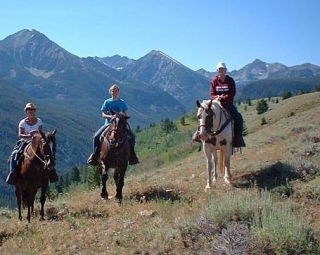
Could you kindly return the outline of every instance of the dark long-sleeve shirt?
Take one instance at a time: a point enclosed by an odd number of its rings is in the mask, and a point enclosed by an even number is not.
[[[233,78],[227,75],[226,74],[225,80],[223,83],[219,78],[219,76],[215,76],[212,80],[210,84],[210,99],[214,99],[218,96],[223,96],[222,104],[233,105],[234,98],[236,93],[236,89],[235,82]]]

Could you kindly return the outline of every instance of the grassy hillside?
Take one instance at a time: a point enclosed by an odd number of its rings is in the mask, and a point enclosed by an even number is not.
[[[24,218],[22,223],[17,220],[17,213],[3,209],[0,217],[0,254],[178,254],[234,254],[232,250],[244,254],[319,254],[320,226],[320,178],[319,174],[320,148],[320,92],[293,97],[278,103],[269,102],[269,111],[263,115],[256,115],[256,102],[251,106],[240,105],[239,109],[243,114],[248,134],[245,139],[248,146],[241,153],[237,151],[232,157],[231,166],[233,181],[231,185],[225,185],[220,177],[211,192],[204,192],[206,181],[205,158],[202,152],[196,152],[197,145],[193,145],[189,140],[165,150],[162,147],[164,143],[173,143],[174,137],[169,138],[160,133],[148,134],[148,129],[138,133],[137,142],[141,163],[129,170],[125,181],[123,206],[117,206],[113,198],[107,201],[100,199],[100,189],[89,190],[79,187],[46,204],[46,221],[40,222],[34,217],[29,225]],[[190,136],[196,125],[193,117],[186,117],[187,125],[183,126],[177,121],[179,131],[176,136],[182,133]],[[175,160],[178,156],[190,149],[195,151],[186,157]],[[141,136],[151,136],[149,144],[142,143]],[[109,187],[110,193],[114,193],[114,185],[110,179]],[[261,125],[261,117],[266,118],[267,124]]]

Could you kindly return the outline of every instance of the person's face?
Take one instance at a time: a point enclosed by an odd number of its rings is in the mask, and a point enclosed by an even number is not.
[[[221,67],[217,69],[217,73],[220,75],[225,75],[226,73],[226,69]]]
[[[28,108],[27,110],[26,108],[26,113],[28,116],[36,114],[35,113],[35,109]]]
[[[117,88],[113,88],[112,90],[111,88],[109,92],[110,94],[113,98],[117,98],[119,94],[119,90]]]

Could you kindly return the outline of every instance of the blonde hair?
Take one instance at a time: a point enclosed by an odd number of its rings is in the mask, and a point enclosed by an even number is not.
[[[36,106],[32,103],[27,103],[24,108],[24,111],[27,111],[27,109],[32,109],[36,111]]]
[[[114,85],[113,85],[109,88],[109,92],[110,94],[111,90],[116,89],[119,91],[120,91],[119,85],[118,87],[115,83]]]

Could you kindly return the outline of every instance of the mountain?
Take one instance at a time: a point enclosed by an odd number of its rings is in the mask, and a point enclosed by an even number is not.
[[[110,57],[93,57],[81,58],[67,51],[38,31],[24,29],[0,41],[0,85],[1,89],[0,106],[3,118],[0,124],[1,129],[7,139],[0,140],[1,149],[0,154],[1,158],[7,158],[17,138],[17,122],[24,117],[23,106],[28,102],[34,102],[38,107],[37,115],[43,119],[46,130],[57,128],[59,165],[63,172],[75,164],[84,164],[87,157],[91,150],[92,135],[103,123],[100,110],[103,101],[109,97],[108,88],[115,83],[121,87],[121,97],[128,103],[130,116],[130,123],[133,130],[136,126],[145,127],[153,123],[157,123],[166,118],[173,119],[195,108],[195,99],[208,99],[209,81],[214,74],[204,70],[194,71],[162,52],[153,50],[139,59],[135,60],[117,55]],[[283,84],[285,79],[292,77],[302,77],[299,85],[293,88],[298,89],[308,81],[307,91],[317,84],[317,80],[312,78],[319,74],[319,67],[311,64],[305,64],[300,66],[288,67],[278,63],[269,64],[257,59],[239,70],[229,72],[243,89],[238,91],[240,96],[247,97],[266,95],[270,96],[270,89],[273,95],[279,95],[283,89],[274,80],[281,78]],[[6,169],[6,161],[0,161],[0,169]],[[262,81],[263,85],[252,83]],[[284,89],[290,89],[289,82]]]
[[[158,121],[162,118],[173,116],[177,117],[186,111],[184,106],[164,91],[155,87],[151,89],[149,85],[133,79],[91,57],[85,58],[80,58],[68,52],[58,45],[48,39],[47,37],[35,30],[23,30],[0,41],[0,77],[14,84],[25,91],[26,93],[34,98],[52,103],[67,104],[67,109],[71,109],[75,110],[79,106],[78,110],[84,113],[100,117],[99,109],[104,99],[109,97],[108,89],[112,84],[117,83],[121,88],[121,95],[134,110],[131,112],[133,123],[145,126]],[[91,102],[98,102],[99,107]],[[175,109],[174,113],[171,109]]]
[[[100,108],[104,100],[109,97],[108,88],[113,84],[118,84],[121,89],[121,98],[125,99],[129,107],[130,123],[133,130],[137,126],[146,127],[154,123],[158,123],[165,118],[174,119],[195,108],[195,99],[208,99],[209,81],[215,74],[204,70],[194,71],[162,52],[154,50],[137,60],[117,55],[110,57],[93,57],[81,58],[67,51],[38,31],[24,29],[0,41],[0,111],[1,115],[0,126],[1,133],[0,148],[0,178],[4,180],[8,170],[7,160],[17,139],[17,127],[19,120],[26,116],[22,109],[27,102],[34,102],[37,106],[37,116],[43,120],[45,130],[51,130],[57,127],[57,169],[60,174],[64,173],[73,166],[85,164],[86,160],[92,149],[92,135],[103,123],[101,116]],[[291,89],[309,91],[318,84],[319,67],[308,63],[292,67],[287,67],[279,63],[269,64],[257,59],[239,70],[229,72],[235,79],[239,88],[238,93],[242,98],[280,95],[282,91]],[[4,192],[1,186],[6,184],[2,182],[0,186],[0,191]]]
[[[228,74],[233,77],[236,83],[237,87],[241,87],[246,85],[257,81],[269,79],[304,78],[308,78],[320,75],[320,67],[309,63],[288,67],[282,64],[276,62],[274,63],[267,63],[257,59],[251,63],[246,65],[238,70],[228,71]],[[209,72],[203,69],[201,69],[196,72],[210,79],[217,74],[214,72]]]
[[[121,89],[121,97],[125,99],[129,108],[130,124],[133,129],[137,126],[145,127],[153,123],[158,123],[162,119],[168,118],[172,119],[182,115],[187,109],[167,92],[131,78],[91,57],[85,58],[80,58],[68,52],[41,33],[35,30],[23,30],[15,34],[9,36],[0,42],[0,84],[1,90],[0,105],[2,119],[0,125],[5,138],[0,140],[0,157],[5,160],[0,160],[0,177],[4,180],[8,168],[6,160],[10,154],[17,137],[17,127],[19,120],[25,117],[23,110],[24,105],[28,102],[34,102],[37,106],[37,116],[42,119],[46,130],[57,128],[58,149],[57,154],[59,168],[58,172],[62,173],[75,164],[84,164],[92,148],[92,135],[104,122],[101,116],[100,108],[104,100],[109,97],[108,88],[113,84],[118,84]]]
[[[268,79],[256,81],[241,87],[237,89],[237,94],[235,100],[238,101],[243,101],[249,98],[254,99],[258,99],[277,96],[281,96],[283,93],[290,92],[293,94],[302,94],[306,92],[315,91],[320,91],[320,75],[312,77],[306,78],[298,78]]]
[[[132,62],[136,62],[134,61],[136,60],[130,59],[127,57],[122,57],[119,55],[113,55],[115,56],[107,57],[93,57],[96,59],[99,61],[100,61],[108,66],[118,70],[122,70],[123,68],[124,67],[132,63]]]
[[[169,93],[174,98],[180,102],[185,107],[187,111],[194,109],[196,99],[208,98],[208,88],[210,80],[202,75],[192,70],[164,53],[160,51],[153,50],[138,60],[130,60],[125,57],[121,58],[117,55],[110,58],[101,58],[100,61],[121,71],[127,76],[144,83],[148,84],[154,88],[158,88]]]

